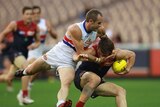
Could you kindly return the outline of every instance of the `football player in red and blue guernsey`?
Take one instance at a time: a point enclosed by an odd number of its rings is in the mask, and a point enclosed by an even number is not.
[[[46,36],[50,36],[50,39],[55,39],[57,38],[57,34],[56,33],[53,29],[53,27],[49,21],[43,18],[41,18],[41,8],[38,6],[34,6],[32,7],[33,13],[32,21],[37,24],[37,25],[39,29],[39,37],[41,42],[38,48],[31,50],[29,50],[28,55],[27,61],[30,63],[28,64],[30,64],[37,59],[43,55],[45,51],[46,52],[49,51],[49,50],[54,43],[49,45],[48,43],[47,45],[47,39],[48,37]],[[38,73],[32,76],[25,76],[25,77],[21,79],[22,85],[24,87],[22,87],[17,95],[17,99],[20,105],[22,101],[23,90],[28,90],[28,92],[31,100],[31,94],[30,92],[32,84],[33,86],[33,81],[38,74]]]
[[[76,104],[76,107],[84,107],[84,106],[89,99],[91,96],[91,98],[95,98],[99,96],[108,97],[115,97],[116,104],[117,106],[115,107],[127,107],[126,94],[126,92],[124,88],[114,83],[109,82],[104,80],[104,78],[106,75],[108,71],[112,66],[113,62],[120,59],[124,59],[127,61],[127,65],[124,71],[120,73],[116,73],[119,75],[123,75],[129,73],[135,62],[135,56],[136,56],[134,52],[129,50],[125,50],[114,48],[114,44],[113,43],[107,36],[102,36],[104,37],[100,39],[100,41],[95,44],[90,48],[90,52],[95,56],[93,56],[86,54],[78,54],[80,55],[75,54],[73,58],[76,62],[77,61],[81,60],[82,62],[78,67],[76,71],[74,81],[76,88],[80,90],[81,91],[81,95],[80,95],[79,100]],[[104,62],[100,62],[100,59],[104,59],[106,61]]]
[[[32,9],[31,7],[27,7],[27,6],[23,8],[22,13],[22,20],[16,21],[12,21],[0,34],[0,48],[2,44],[3,46],[2,42],[8,33],[12,32],[13,34],[13,42],[9,50],[10,55],[9,57],[12,63],[9,73],[5,75],[1,75],[0,77],[0,81],[9,81],[13,79],[15,71],[18,69],[24,69],[28,64],[26,58],[27,60],[28,54],[28,50],[31,50],[37,48],[40,44],[40,40],[38,36],[39,29],[38,28],[36,24],[32,22],[32,13],[33,15]],[[22,102],[26,104],[34,103],[33,102],[33,101],[29,99],[27,99],[28,93],[28,91],[27,90],[23,90],[23,98],[24,98]],[[33,39],[35,39],[35,41],[33,44]],[[1,47],[0,50],[1,52]]]

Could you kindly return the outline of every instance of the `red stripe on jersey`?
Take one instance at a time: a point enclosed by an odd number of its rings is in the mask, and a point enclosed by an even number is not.
[[[68,39],[66,36],[66,34],[63,39],[67,42],[71,44],[72,46],[73,44],[72,40]]]
[[[46,36],[47,35],[40,35],[40,39],[43,40],[45,40]]]

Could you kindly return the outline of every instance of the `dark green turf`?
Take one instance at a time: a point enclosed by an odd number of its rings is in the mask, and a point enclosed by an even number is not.
[[[160,107],[160,79],[135,79],[130,78],[126,79],[109,79],[108,81],[114,82],[115,83],[125,88],[127,92],[127,95],[128,107]],[[46,80],[37,80],[34,85],[32,91],[32,97],[35,101],[35,103],[31,105],[27,105],[27,107],[55,107],[55,105],[57,101],[56,95],[60,86],[59,81],[56,80],[52,83],[51,83]],[[15,80],[13,81],[14,85],[14,91],[15,92],[11,93],[6,92],[6,85],[3,83],[0,84],[0,107],[19,107],[16,97],[16,93],[17,94],[20,87],[20,83],[19,80]],[[87,102],[86,107],[116,107],[115,102],[115,98],[109,97],[99,97],[95,99],[91,99]],[[70,92],[69,98],[72,99],[74,106],[78,99],[80,92],[72,85]]]

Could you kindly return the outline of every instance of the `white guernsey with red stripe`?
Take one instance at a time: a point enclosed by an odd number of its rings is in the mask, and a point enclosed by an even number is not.
[[[85,21],[78,23],[76,23],[80,29],[82,33],[82,37],[84,48],[85,49],[89,47],[93,42],[94,41],[96,40],[97,32],[96,31],[88,32],[87,31],[85,25]],[[63,39],[63,42],[70,47],[75,50],[75,48],[72,41],[70,36],[66,34],[65,35]]]
[[[58,69],[66,67],[72,67],[74,70],[76,66],[76,62],[72,60],[73,55],[76,51],[75,47],[71,39],[70,35],[65,34],[64,39],[63,37],[63,41],[61,41],[57,44],[41,58],[48,64],[51,65],[52,68]],[[82,33],[82,37],[83,43],[84,48],[87,48],[96,40],[97,32],[93,31],[91,32],[87,32],[85,26],[85,21],[78,23],[76,23],[77,25],[80,29]]]
[[[40,57],[41,55],[42,57],[43,52],[50,50],[49,49],[49,48],[45,46],[45,41],[48,31],[46,24],[46,20],[44,19],[40,19],[39,23],[37,25],[39,29],[39,34],[41,43],[39,47],[33,50],[29,50],[28,56],[28,60],[30,60],[32,58],[36,58],[36,59]]]

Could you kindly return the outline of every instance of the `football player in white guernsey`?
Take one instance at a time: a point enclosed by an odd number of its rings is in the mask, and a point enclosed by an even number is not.
[[[69,26],[63,39],[63,41],[61,41],[52,48],[51,50],[41,57],[37,59],[25,69],[23,70],[18,70],[15,75],[16,77],[20,77],[26,75],[32,75],[38,72],[50,69],[55,69],[58,71],[61,84],[61,87],[59,91],[57,96],[58,98],[57,107],[65,107],[65,106],[67,102],[66,100],[69,93],[69,88],[74,78],[75,74],[75,70],[76,62],[74,62],[72,58],[74,53],[80,54],[85,53],[89,53],[87,50],[88,47],[95,41],[97,37],[99,37],[103,36],[105,31],[103,25],[102,26],[103,21],[103,17],[102,13],[98,10],[94,9],[91,9],[86,15],[86,20],[82,22],[73,24]],[[100,60],[98,61],[102,61],[104,60]],[[94,61],[97,62],[97,60]]]
[[[41,43],[39,47],[33,50],[29,50],[28,57],[28,61],[30,64],[38,58],[42,56],[44,52],[45,52],[49,51],[49,47],[51,46],[46,46],[45,43],[46,37],[48,33],[49,33],[52,38],[55,39],[57,38],[57,34],[55,32],[52,28],[51,23],[45,19],[41,18],[41,8],[38,6],[34,6],[32,7],[33,11],[33,22],[35,22],[39,28],[40,32],[39,33]],[[27,93],[27,96],[29,96],[29,92],[28,92],[30,87],[27,86],[31,85],[31,83],[37,74],[30,76],[26,76],[22,77],[22,88],[19,92],[17,96],[17,98],[19,102],[20,105],[23,105],[23,94]],[[29,99],[31,98],[29,97],[28,97]],[[31,100],[33,101],[32,98]]]

